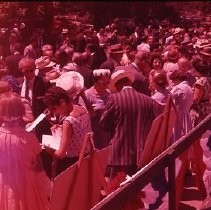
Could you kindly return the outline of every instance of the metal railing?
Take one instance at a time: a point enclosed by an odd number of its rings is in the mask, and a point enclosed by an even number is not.
[[[185,151],[198,139],[208,130],[211,129],[211,114],[193,129],[186,135],[173,144],[167,149],[162,153],[154,159],[147,165],[140,170],[127,182],[109,195],[92,208],[91,210],[111,210],[113,209],[118,210],[120,205],[127,199],[127,200],[131,198],[144,187],[162,170],[168,167],[169,192],[168,197],[169,195],[168,203],[169,209],[174,210],[176,209],[176,201],[175,196],[176,198],[175,183],[175,159],[181,154]]]

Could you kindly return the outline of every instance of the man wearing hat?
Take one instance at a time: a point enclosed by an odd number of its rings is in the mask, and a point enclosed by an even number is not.
[[[22,58],[19,63],[19,68],[22,73],[24,76],[24,80],[21,89],[21,96],[26,98],[30,103],[32,107],[33,116],[36,118],[37,117],[46,109],[46,107],[43,102],[42,97],[45,93],[46,90],[50,87],[50,83],[49,82],[45,82],[41,76],[39,75],[35,75],[35,68],[36,70],[35,62],[33,59],[29,58]],[[41,136],[43,133],[36,127],[35,131],[37,131],[36,133],[40,141],[41,141]]]
[[[122,58],[124,52],[121,44],[113,44],[115,45],[111,45],[108,50],[109,56],[107,60],[100,65],[100,69],[110,69],[111,73],[113,73],[116,66],[120,66],[121,65],[120,62]]]
[[[24,79],[21,90],[21,96],[26,98],[29,102],[32,108],[32,112],[35,119],[42,113],[43,113],[46,108],[43,101],[43,97],[45,94],[46,90],[52,85],[48,82],[44,81],[42,77],[38,74],[39,75],[35,75],[35,71],[36,67],[35,62],[33,59],[29,58],[22,58],[19,63],[19,67],[20,71],[24,74]],[[50,123],[45,119],[39,123],[35,128],[35,131],[36,135],[40,142],[42,141],[42,135],[45,134],[49,134],[50,136],[51,132],[50,127],[51,127]],[[43,165],[48,176],[51,176],[51,157],[47,154],[44,152],[42,152],[41,155],[43,161]]]
[[[56,68],[56,63],[52,62],[48,56],[41,56],[41,57],[35,60],[35,64],[38,72],[35,73],[38,74],[42,77],[47,81],[53,80],[59,77],[60,76],[60,72],[59,68]]]
[[[134,79],[133,75],[129,72],[124,70],[118,70],[111,75],[109,87],[114,92],[110,97],[100,120],[100,123],[103,129],[108,132],[111,136],[110,142],[112,147],[111,152],[109,156],[108,163],[107,174],[111,181],[120,171],[131,176],[138,171],[138,163],[142,154],[147,137],[151,128],[152,123],[155,118],[160,114],[162,110],[161,106],[154,100],[147,96],[143,94],[138,92],[131,87],[131,83]]]

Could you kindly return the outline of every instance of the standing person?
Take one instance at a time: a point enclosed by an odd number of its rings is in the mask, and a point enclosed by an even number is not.
[[[23,77],[22,73],[21,72],[18,67],[19,61],[23,58],[22,51],[22,45],[19,43],[15,43],[14,46],[14,52],[10,55],[5,58],[5,64],[8,69],[8,74],[16,78],[19,77]]]
[[[1,149],[0,158],[0,189],[1,193],[0,202],[0,209],[4,210],[8,209],[13,210],[26,210],[32,208],[38,210],[47,210],[49,207],[49,203],[48,199],[50,195],[50,183],[46,175],[43,170],[41,160],[39,155],[41,151],[41,148],[35,134],[26,132],[21,126],[20,123],[25,111],[23,103],[18,95],[10,92],[11,93],[5,93],[0,96],[0,117],[3,124],[0,128],[0,151]]]
[[[88,89],[87,88],[84,92],[86,99],[91,106],[92,106],[91,111],[93,110],[93,112],[90,112],[89,107],[87,107],[90,113],[92,132],[93,130],[93,138],[95,146],[97,149],[101,149],[107,146],[108,146],[109,141],[110,139],[108,133],[103,130],[99,124],[100,118],[105,108],[107,102],[110,95],[110,90],[108,89],[108,85],[110,77],[110,70],[108,69],[97,69],[93,71],[93,79],[94,85]]]
[[[194,127],[196,126],[211,113],[211,100],[210,102],[211,94],[211,77],[207,75],[209,74],[209,69],[208,65],[204,64],[202,60],[198,59],[193,61],[194,73],[197,79],[193,87],[194,93],[193,101],[193,105],[191,108],[191,112],[192,122]]]
[[[35,60],[36,59],[40,57],[41,53],[39,48],[38,47],[38,42],[36,37],[32,36],[30,39],[30,41],[29,45],[26,46],[24,50],[24,54],[23,52],[24,57],[31,58]]]
[[[124,52],[121,44],[112,44],[114,45],[110,45],[108,49],[108,55],[109,53],[107,60],[103,62],[100,66],[101,69],[108,69],[113,73],[116,67],[121,65],[120,62],[122,58]]]
[[[164,105],[166,104],[168,96],[169,96],[170,92],[167,88],[168,86],[167,76],[166,75],[164,71],[162,72],[153,70],[153,71],[150,72],[150,76],[149,79],[150,83],[149,88],[151,91],[151,98],[152,98],[158,102],[159,104]]]
[[[50,153],[54,157],[57,159],[56,175],[60,174],[63,171],[73,164],[78,160],[80,151],[85,137],[86,133],[91,132],[91,126],[88,111],[82,106],[77,105],[73,104],[73,101],[65,90],[60,87],[52,86],[46,93],[44,97],[44,102],[50,111],[57,115],[59,115],[63,118],[62,125],[54,125],[53,130],[58,129],[59,126],[62,130],[60,146],[58,150],[53,150],[46,147],[46,151]],[[87,153],[89,152],[89,148],[87,147],[85,152]],[[74,87],[71,88],[74,90]]]
[[[32,112],[35,119],[36,118],[42,113],[43,113],[46,108],[42,98],[44,95],[46,91],[51,84],[48,82],[44,81],[44,79],[39,75],[35,75],[35,68],[36,70],[35,61],[31,58],[22,58],[19,63],[19,68],[24,76],[24,80],[21,89],[21,93],[20,95],[28,100],[32,108]],[[42,141],[42,135],[45,134],[51,134],[50,128],[51,126],[49,122],[45,119],[39,123],[35,128],[35,131],[36,135],[40,142]],[[43,150],[41,155],[43,161],[43,165],[49,177],[51,176],[51,166],[49,166],[48,162],[51,162],[51,156],[46,153]]]
[[[116,90],[116,93],[111,94],[100,121],[102,128],[107,131],[111,134],[112,151],[109,157],[108,165],[111,170],[110,173],[110,178],[113,178],[117,173],[122,171],[129,175],[133,175],[137,170],[137,166],[141,156],[148,135],[153,121],[158,114],[160,114],[162,108],[156,101],[145,95],[134,90],[131,86],[131,80],[133,80],[131,74],[124,70],[119,70],[111,75],[110,86],[111,90]]]
[[[175,106],[178,106],[178,116],[177,121],[175,125],[174,132],[174,142],[181,138],[181,137],[189,132],[192,128],[190,113],[190,109],[193,103],[193,93],[192,89],[187,81],[187,77],[185,73],[180,70],[176,70],[169,77],[173,84],[171,91],[170,90]]]
[[[133,74],[135,75],[134,80],[132,83],[132,87],[137,91],[143,93],[147,95],[150,95],[149,84],[148,80],[148,76],[145,75],[142,68],[147,59],[146,54],[142,52],[137,52],[135,55],[135,57],[132,63],[125,67],[126,71],[127,70]]]
[[[131,81],[133,81],[133,76],[128,72],[124,70],[119,70],[112,74],[109,87],[114,91],[116,91],[116,93],[111,94],[100,121],[101,125],[103,129],[110,133],[111,137],[111,152],[108,158],[108,164],[106,174],[109,178],[109,183],[121,174],[128,174],[130,177],[138,171],[138,165],[149,133],[153,122],[156,117],[160,114],[162,110],[162,106],[160,105],[154,100],[147,96],[143,94],[138,92],[131,87]]]

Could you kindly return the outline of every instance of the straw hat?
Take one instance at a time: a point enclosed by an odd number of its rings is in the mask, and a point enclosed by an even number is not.
[[[83,76],[79,73],[75,71],[70,71],[62,74],[58,79],[56,83],[56,86],[60,87],[67,91],[70,97],[73,97],[80,93],[81,91],[84,87],[84,80]]]
[[[120,69],[122,70],[118,70],[114,72],[111,76],[110,80],[109,87],[110,90],[114,90],[114,91],[116,90],[115,85],[115,83],[124,78],[127,78],[131,80],[132,83],[134,80],[134,74],[131,72],[126,70]]]
[[[52,62],[48,56],[43,56],[35,60],[35,62],[36,68],[41,69],[48,68],[49,67],[53,67],[56,63],[53,62],[53,60]]]
[[[123,54],[124,52],[122,46],[122,44],[112,44],[114,45],[110,45],[108,48],[108,49],[111,55],[112,54]]]

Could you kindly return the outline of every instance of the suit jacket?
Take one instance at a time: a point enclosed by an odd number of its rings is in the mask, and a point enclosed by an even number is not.
[[[133,82],[132,83],[132,87],[137,91],[141,93],[143,93],[149,96],[151,95],[151,91],[149,89],[149,83],[146,77],[141,73],[139,71],[138,67],[136,66],[132,63],[130,64],[129,65],[125,67],[125,70],[129,71],[134,74],[135,78]]]
[[[81,53],[85,51],[86,46],[87,42],[85,38],[84,39],[84,34],[83,33],[79,33],[76,35],[75,42],[76,40],[75,47],[75,52],[81,52]]]
[[[19,69],[18,64],[19,66],[19,61],[24,57],[20,54],[12,54],[14,55],[7,56],[5,59],[5,63],[8,68],[9,72],[10,75],[14,77],[22,77],[23,75]]]
[[[112,166],[137,166],[144,148],[145,142],[151,128],[152,123],[155,118],[162,112],[163,107],[154,100],[147,96],[143,94],[138,92],[131,87],[124,87],[120,92],[112,94],[111,95],[104,111],[101,117],[100,122],[102,128],[110,133],[112,137],[111,138],[112,149],[109,158],[108,164]]]
[[[88,65],[83,65],[78,67],[78,72],[83,76],[84,80],[84,85],[87,89],[91,87],[93,85],[92,76],[93,73],[91,69]]]
[[[44,96],[44,95],[46,91],[51,85],[51,83],[47,83],[43,81],[43,78],[39,76],[35,76],[32,86],[32,99],[31,103],[32,107],[32,112],[34,117],[37,118],[46,108],[45,104],[44,104],[42,96]],[[45,119],[42,121],[36,126],[35,131],[36,135],[41,143],[42,140],[42,135],[45,134],[51,134],[50,128],[51,126],[49,122]]]
[[[109,58],[104,62],[100,65],[101,70],[102,69],[110,69],[111,73],[111,75],[114,71],[116,66],[114,60],[111,58]]]

